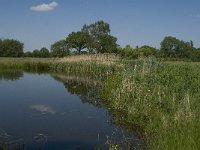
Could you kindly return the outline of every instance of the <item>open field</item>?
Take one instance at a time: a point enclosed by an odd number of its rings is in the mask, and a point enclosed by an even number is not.
[[[33,71],[42,71],[43,69],[49,71],[77,76],[87,76],[91,79],[102,79],[102,89],[99,93],[105,106],[110,109],[113,114],[113,121],[126,127],[136,133],[140,137],[143,144],[142,147],[145,149],[157,149],[170,150],[174,149],[183,150],[193,149],[196,150],[200,149],[200,144],[198,141],[200,137],[200,63],[184,62],[159,62],[153,58],[148,58],[132,61],[120,60],[120,58],[113,56],[109,59],[108,55],[105,59],[102,57],[74,56],[70,58],[56,59],[7,58],[0,58],[0,69],[6,68],[15,69],[13,68],[29,69]]]

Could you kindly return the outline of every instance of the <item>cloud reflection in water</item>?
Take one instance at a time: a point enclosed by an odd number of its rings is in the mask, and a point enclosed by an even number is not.
[[[33,105],[32,104],[31,109],[33,109],[42,113],[44,113],[47,114],[45,113],[51,114],[55,114],[56,112],[57,111],[50,106],[46,105]]]

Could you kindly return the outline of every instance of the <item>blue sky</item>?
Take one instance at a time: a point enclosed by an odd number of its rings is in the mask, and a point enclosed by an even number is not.
[[[58,40],[63,39],[71,32],[80,30],[83,24],[89,24],[99,20],[103,20],[109,23],[111,27],[111,33],[118,38],[118,43],[123,47],[127,44],[134,46],[140,46],[145,44],[150,45],[158,48],[162,39],[166,36],[173,36],[186,41],[193,40],[196,47],[200,47],[200,0],[0,0],[0,38],[13,38],[22,41],[25,45],[25,51],[45,47],[49,48],[51,44]],[[47,4],[42,6],[41,4]]]

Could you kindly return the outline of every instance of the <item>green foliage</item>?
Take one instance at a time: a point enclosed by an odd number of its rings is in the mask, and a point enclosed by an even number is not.
[[[168,36],[169,37],[165,37],[164,39],[161,43],[161,53],[163,57],[181,58],[189,58],[189,53],[192,49],[193,51],[193,42],[186,42],[178,39],[174,37]]]
[[[0,57],[19,57],[23,56],[23,46],[24,44],[19,41],[12,39],[6,39],[4,40],[0,40]]]
[[[51,45],[51,55],[54,57],[63,57],[69,55],[69,50],[67,46],[67,44],[65,40],[61,40],[59,41],[58,41]]]
[[[137,57],[137,55],[135,49],[129,45],[126,45],[124,49],[123,47],[120,51],[120,55],[124,58],[132,59],[136,59]]]
[[[200,59],[200,47],[199,49],[195,49],[194,47],[194,49],[190,51],[189,56],[191,60],[192,61],[197,62],[198,61],[199,63]]]
[[[145,45],[141,47],[132,48],[130,45],[126,45],[125,48],[121,49],[120,52],[121,56],[125,58],[132,59],[136,59],[141,57],[145,57],[154,56],[157,54],[157,50],[155,48]]]
[[[117,40],[118,39],[111,35],[110,34],[110,28],[109,24],[103,21],[98,21],[94,23],[89,25],[84,25],[82,29],[83,34],[84,33],[87,33],[90,37],[89,43],[87,44],[87,48],[90,52],[103,53],[111,53],[116,52],[118,46],[116,42]]]
[[[31,52],[27,52],[25,56],[28,57],[34,57],[41,58],[39,57],[44,58],[50,57],[50,53],[48,49],[44,47],[39,50],[37,49],[33,50],[32,54]],[[29,56],[26,56],[27,55]]]
[[[29,52],[25,52],[23,56],[26,57],[33,57],[33,54],[32,53],[28,51]]]
[[[85,49],[86,48],[88,43],[90,39],[90,36],[86,33],[82,32],[78,31],[80,32],[72,32],[71,35],[70,33],[66,39],[66,41],[68,48],[75,49],[76,49],[79,54],[81,54],[81,50]]]
[[[43,47],[42,49],[41,47],[40,53],[40,57],[46,58],[50,56],[49,50],[47,48]]]
[[[35,57],[40,57],[40,51],[36,49],[34,51],[33,49],[32,56]]]
[[[200,68],[199,64],[160,64],[150,59],[137,61],[130,64],[126,64],[125,71],[121,71],[117,72],[108,78],[102,92],[102,96],[107,103],[108,103],[115,115],[114,122],[124,124],[128,124],[140,126],[142,138],[146,144],[146,149],[162,149],[166,150],[177,149],[183,150],[194,149],[199,149],[200,145],[197,139],[200,137],[199,131],[200,121],[199,117],[200,105],[199,98],[200,86]],[[118,112],[122,112],[121,116]]]

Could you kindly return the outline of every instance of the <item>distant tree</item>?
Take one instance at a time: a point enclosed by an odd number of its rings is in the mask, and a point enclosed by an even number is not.
[[[122,48],[120,53],[122,57],[123,57],[131,59],[136,59],[137,58],[137,54],[134,48],[129,45],[127,45],[123,48]]]
[[[157,52],[156,48],[150,47],[152,46],[145,45],[143,46],[139,48],[139,47],[135,49],[137,57],[144,57],[153,56],[154,55],[155,56]]]
[[[35,49],[35,51],[34,49],[32,53],[33,57],[40,57],[40,51],[38,49]]]
[[[41,48],[39,52],[40,52],[40,57],[41,57],[45,58],[50,56],[49,50],[47,48],[43,47],[44,48]]]
[[[90,40],[90,36],[86,33],[78,31],[79,32],[72,32],[71,35],[70,33],[66,39],[67,47],[71,49],[76,49],[79,54],[80,54],[82,50],[86,48],[89,40]]]
[[[127,58],[132,59],[136,59],[140,57],[156,56],[157,52],[157,49],[147,45],[141,46],[143,47],[138,47],[138,46],[135,48],[131,47],[130,45],[126,45],[125,47],[120,50],[120,52],[121,56]]]
[[[32,53],[30,51],[26,51],[28,52],[25,52],[23,56],[26,57],[33,57]]]
[[[0,56],[3,56],[3,42],[1,38],[0,41]]]
[[[1,40],[0,43],[0,56],[7,57],[19,57],[23,56],[23,48],[24,44],[17,40],[11,39],[4,39],[6,40]]]
[[[118,39],[113,36],[109,35],[103,35],[105,36],[101,35],[103,36],[99,37],[100,42],[97,44],[97,48],[98,46],[97,51],[99,53],[117,53],[117,48],[118,46],[116,42],[117,40]]]
[[[89,43],[86,45],[88,50],[91,52],[101,53],[110,52],[116,52],[116,50],[118,46],[116,42],[117,40],[118,39],[111,35],[110,34],[110,25],[107,23],[101,20],[89,25],[84,25],[82,28],[82,32],[87,33],[90,37]]]
[[[200,48],[193,48],[192,52],[191,50],[190,53],[190,57],[191,61],[200,61]]]
[[[163,56],[168,57],[174,57],[176,56],[176,52],[179,46],[179,44],[178,46],[179,40],[174,37],[167,36],[169,37],[165,37],[163,41],[161,43],[161,51],[163,55]]]
[[[68,48],[67,45],[66,41],[65,40],[61,40],[59,41],[58,41],[51,45],[51,55],[54,57],[63,57],[69,55],[69,53],[70,53]]]
[[[185,58],[189,56],[189,51],[193,49],[192,45],[194,44],[192,43],[183,41],[178,39],[174,37],[168,36],[169,37],[165,37],[164,39],[161,43],[161,53],[162,53],[164,57],[176,57],[183,58],[183,57]]]
[[[193,49],[194,47],[194,45],[192,39],[190,42],[190,45]]]

